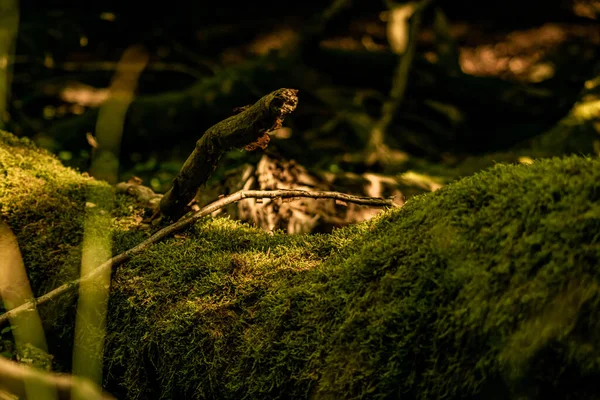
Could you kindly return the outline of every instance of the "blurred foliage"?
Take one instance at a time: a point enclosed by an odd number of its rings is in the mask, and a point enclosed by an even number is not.
[[[507,155],[523,148],[523,142],[531,141],[531,155],[598,154],[585,135],[567,139],[563,119],[576,102],[584,101],[583,86],[598,76],[600,34],[595,26],[599,3],[594,0],[507,2],[492,6],[466,0],[434,3],[424,13],[404,99],[385,132],[384,148],[392,157],[368,158],[372,132],[393,89],[394,69],[403,58],[402,43],[407,42],[411,10],[404,2],[338,1],[329,5],[317,1],[277,8],[268,0],[259,1],[250,9],[235,0],[229,6],[192,4],[181,7],[149,7],[142,12],[123,3],[109,2],[84,8],[64,8],[59,2],[44,8],[26,7],[22,12],[16,53],[8,125],[10,131],[29,137],[59,155],[65,163],[87,171],[93,150],[85,134],[94,134],[97,111],[109,94],[109,85],[122,52],[131,45],[143,45],[149,53],[149,63],[139,79],[137,95],[126,116],[120,161],[120,181],[137,174],[157,191],[167,190],[172,178],[205,129],[231,114],[233,108],[251,103],[268,91],[282,87],[300,88],[300,107],[286,123],[291,129],[286,138],[274,138],[271,149],[310,168],[340,172],[402,174],[421,164],[466,175],[477,171],[463,165],[488,165],[497,152]],[[215,173],[213,182],[219,181],[230,168],[259,160],[254,154],[232,152]],[[547,139],[557,130],[563,131],[562,139]],[[587,115],[598,114],[591,108]],[[471,163],[473,157],[483,160]]]

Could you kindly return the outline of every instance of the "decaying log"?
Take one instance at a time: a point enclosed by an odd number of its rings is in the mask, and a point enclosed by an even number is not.
[[[280,127],[284,118],[296,108],[297,102],[297,90],[291,89],[279,89],[263,97],[253,105],[209,128],[198,141],[194,150],[184,164],[181,170],[174,180],[172,188],[164,195],[160,203],[160,215],[177,220],[189,210],[187,206],[194,197],[199,187],[206,183],[222,155],[234,148],[244,147],[249,151],[265,147],[269,140],[268,132]]]

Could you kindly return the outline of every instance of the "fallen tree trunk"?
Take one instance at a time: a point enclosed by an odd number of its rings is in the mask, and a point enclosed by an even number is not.
[[[171,227],[195,220],[193,229],[161,231],[165,240],[144,248],[128,260],[127,268],[118,268],[113,276],[105,356],[107,389],[131,399],[163,398],[289,399],[361,398],[365,396],[391,398],[402,392],[413,398],[520,398],[534,392],[540,397],[595,399],[600,372],[593,349],[600,333],[594,318],[600,298],[597,267],[600,251],[597,240],[599,161],[572,156],[564,159],[536,160],[531,165],[499,166],[454,183],[432,194],[412,198],[402,209],[391,210],[366,223],[336,230],[330,235],[272,235],[225,218],[183,219]],[[79,270],[78,216],[85,214],[85,192],[100,183],[58,165],[56,159],[33,149],[29,143],[0,132],[0,198],[2,218],[10,225],[22,246],[33,288],[56,287],[55,271]],[[148,237],[146,231],[134,229],[141,212],[126,196],[117,196],[112,230],[118,252]],[[72,343],[72,310],[64,306],[65,315],[54,321],[56,342],[65,347]],[[243,192],[219,200],[201,212],[205,214],[251,193]],[[56,314],[53,307],[44,307],[41,314],[46,320]]]

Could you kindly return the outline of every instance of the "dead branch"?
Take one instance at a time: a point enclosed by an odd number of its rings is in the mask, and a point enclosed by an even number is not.
[[[249,151],[265,147],[269,140],[268,132],[281,127],[282,120],[297,107],[297,90],[289,89],[279,89],[263,97],[253,105],[209,128],[198,141],[194,150],[188,158],[177,176],[173,181],[173,186],[163,197],[160,203],[160,212],[163,216],[176,220],[190,210],[186,207],[195,196],[199,187],[204,185],[216,167],[219,160],[223,154],[234,148],[244,147]]]
[[[48,390],[52,391],[56,390],[59,399],[64,400],[71,399],[73,391],[77,396],[72,396],[80,399],[101,400],[114,400],[115,398],[102,390],[91,382],[85,379],[77,377],[46,372],[11,361],[0,356],[0,388],[21,398],[28,398],[26,387],[34,387],[40,390]]]
[[[376,121],[371,131],[369,148],[373,151],[368,157],[367,163],[372,164],[388,154],[391,153],[385,144],[385,136],[389,127],[398,111],[403,101],[407,86],[411,68],[416,51],[417,38],[420,28],[422,20],[422,15],[434,0],[424,0],[416,4],[409,22],[408,37],[408,41],[405,52],[401,55],[395,69],[392,81],[392,86],[390,91],[388,100],[384,102],[380,119]]]
[[[2,259],[0,279],[0,302],[8,310],[12,309],[26,303],[34,298],[16,237],[7,223],[0,218],[0,252]],[[36,312],[19,315],[19,318],[15,318],[10,321],[12,325],[18,325],[22,328],[12,333],[17,346],[29,343],[44,351],[47,351],[47,345],[44,332],[40,318]]]
[[[261,191],[257,190],[242,190],[222,198],[204,207],[190,216],[182,219],[156,232],[150,237],[136,246],[106,261],[87,275],[62,285],[32,301],[27,302],[0,315],[0,325],[16,315],[29,310],[33,310],[39,305],[52,301],[76,288],[83,282],[87,282],[102,274],[106,269],[115,267],[127,261],[133,256],[142,252],[151,245],[176,232],[183,230],[202,218],[221,208],[244,199],[253,198],[268,199],[283,198],[327,198],[361,205],[377,207],[400,207],[391,199],[356,196],[338,192],[326,191],[282,190]]]

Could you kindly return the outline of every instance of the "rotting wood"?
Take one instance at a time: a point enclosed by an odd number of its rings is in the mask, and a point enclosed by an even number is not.
[[[216,124],[207,130],[198,141],[194,150],[184,164],[179,173],[173,181],[173,186],[161,199],[159,210],[160,216],[176,220],[189,211],[188,204],[192,201],[200,187],[205,184],[211,174],[215,169],[220,158],[229,150],[242,147],[250,151],[260,148],[265,148],[269,140],[268,132],[280,128],[285,117],[295,110],[298,100],[297,95],[298,91],[293,89],[279,89],[261,98],[254,104],[244,108],[238,113]]]

